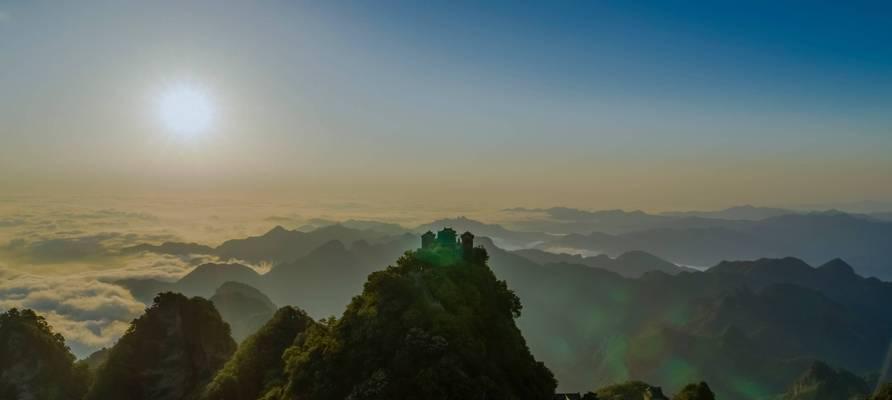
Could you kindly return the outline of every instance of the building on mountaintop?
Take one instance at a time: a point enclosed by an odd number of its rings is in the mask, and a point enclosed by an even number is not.
[[[437,242],[442,246],[455,246],[457,242],[457,233],[453,228],[447,227],[437,233]]]
[[[446,227],[438,232],[435,236],[434,232],[428,231],[421,235],[421,250],[440,250],[445,249],[457,252],[461,251],[462,257],[466,260],[471,259],[474,253],[474,235],[469,232],[463,233],[459,238],[456,231],[450,227]]]
[[[430,248],[434,245],[435,241],[435,234],[430,231],[425,232],[427,233],[422,234],[421,239],[422,239],[422,243],[421,247],[422,249],[426,249]]]
[[[461,243],[463,254],[465,258],[469,258],[473,250],[474,244],[474,235],[468,231],[467,231],[461,235]]]

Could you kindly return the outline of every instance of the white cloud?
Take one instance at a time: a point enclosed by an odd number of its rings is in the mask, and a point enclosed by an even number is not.
[[[0,311],[12,308],[29,308],[45,316],[56,332],[61,333],[77,356],[82,357],[99,348],[111,346],[126,330],[130,322],[142,314],[146,305],[133,297],[129,291],[113,283],[117,280],[128,278],[159,279],[168,281],[178,279],[192,269],[195,264],[207,260],[149,254],[145,254],[129,259],[119,268],[65,275],[38,275],[11,269],[0,266]]]

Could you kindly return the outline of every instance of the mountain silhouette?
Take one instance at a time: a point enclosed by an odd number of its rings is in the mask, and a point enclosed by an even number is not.
[[[603,255],[585,257],[581,255],[572,255],[564,253],[553,253],[535,249],[514,250],[514,253],[540,264],[555,264],[559,263],[584,265],[614,272],[626,277],[639,277],[649,271],[659,271],[672,274],[690,270],[683,268],[645,252],[639,251],[631,251],[614,258]]]
[[[287,306],[280,309],[256,332],[243,341],[234,355],[217,374],[201,395],[201,400],[255,400],[265,393],[283,384],[285,377],[285,367],[283,357],[286,350],[292,346],[297,336],[305,332],[311,327],[315,326],[316,322],[301,310]]]
[[[478,249],[457,263],[444,263],[443,252],[432,253],[422,250],[404,255],[392,267],[370,274],[361,295],[354,298],[341,318],[316,327],[298,338],[294,347],[285,352],[287,381],[272,398],[332,399],[339,398],[362,399],[424,398],[433,399],[488,398],[543,399],[553,396],[555,383],[551,373],[529,353],[524,340],[513,321],[520,313],[520,302],[503,282],[498,281],[487,266],[485,250]]]
[[[758,207],[750,205],[744,205],[742,206],[736,206],[716,211],[695,211],[667,212],[660,214],[676,217],[694,217],[733,220],[741,220],[756,221],[768,218],[792,214],[797,212],[788,209],[765,207]]]
[[[209,299],[220,313],[222,319],[230,325],[233,339],[239,342],[255,332],[269,320],[276,311],[276,307],[268,297],[257,289],[242,283],[229,281],[220,286]]]
[[[14,308],[0,314],[0,398],[11,400],[49,399],[70,400],[80,400],[89,387],[89,374],[87,365],[76,365],[74,356],[65,344],[63,337],[52,329],[43,317],[28,309],[20,310]]]
[[[793,258],[724,263],[704,272],[684,272],[674,275],[657,272],[646,273],[640,279],[629,279],[605,270],[569,264],[543,266],[483,242],[491,257],[490,264],[498,277],[507,281],[524,302],[524,316],[517,321],[534,352],[559,378],[561,391],[585,391],[589,388],[634,377],[663,384],[674,391],[690,381],[707,380],[719,399],[744,399],[781,394],[792,380],[814,360],[824,360],[860,373],[879,371],[892,333],[891,316],[884,309],[892,294],[892,284],[856,275],[838,259],[819,269]],[[741,392],[740,377],[745,377],[750,392]]]
[[[228,240],[216,247],[187,243],[181,243],[169,242],[158,245],[143,244],[124,248],[123,253],[145,251],[166,254],[178,255],[199,254],[215,255],[224,260],[234,259],[252,262],[264,262],[279,263],[292,261],[307,254],[323,244],[335,240],[339,240],[345,243],[351,243],[362,240],[369,242],[389,241],[399,236],[368,229],[364,230],[349,228],[339,224],[323,226],[308,232],[297,230],[288,230],[281,226],[277,226],[262,235],[238,239]]]
[[[782,215],[757,221],[747,221],[710,227],[687,228],[675,226],[650,229],[616,235],[598,232],[568,235],[537,245],[540,249],[557,248],[568,248],[592,251],[606,254],[613,257],[632,250],[646,251],[672,262],[685,265],[710,266],[724,260],[739,260],[763,258],[797,257],[811,263],[818,263],[835,258],[842,258],[851,263],[861,275],[892,279],[892,270],[888,266],[888,260],[892,258],[892,223],[849,214],[828,212],[820,213]]]
[[[490,268],[499,279],[504,279],[524,302],[524,314],[517,321],[534,356],[544,361],[560,380],[561,390],[582,391],[635,377],[662,384],[672,392],[691,382],[705,380],[720,398],[745,399],[752,395],[778,396],[811,363],[818,359],[861,374],[879,371],[892,330],[892,321],[885,304],[892,304],[892,284],[857,275],[853,267],[837,257],[816,268],[797,258],[766,258],[749,261],[720,262],[704,272],[685,271],[647,253],[634,252],[624,257],[574,257],[533,250],[505,251],[484,237],[477,237],[477,242],[488,251]],[[329,241],[291,262],[278,264],[258,279],[256,287],[278,304],[302,305],[316,319],[338,314],[362,288],[367,276],[419,243],[419,237],[401,236],[391,241]],[[643,267],[638,279],[627,278],[610,270],[628,273],[628,265]],[[746,377],[748,393],[728,376]],[[684,369],[669,368],[683,360]]]
[[[834,369],[822,362],[815,362],[793,382],[787,392],[783,397],[783,400],[866,400],[872,392],[869,385],[861,378],[845,370]]]
[[[892,279],[892,272],[887,263],[892,257],[892,223],[869,217],[835,211],[780,215],[757,220],[738,220],[696,217],[682,217],[615,210],[592,212],[562,208],[528,211],[545,212],[557,218],[546,224],[537,225],[528,220],[511,223],[524,231],[512,230],[496,224],[488,224],[463,217],[439,220],[416,228],[417,233],[449,225],[460,231],[468,230],[491,239],[501,247],[508,249],[534,248],[564,252],[568,249],[591,252],[616,257],[631,251],[644,251],[675,264],[702,267],[714,265],[724,260],[742,260],[793,256],[814,264],[835,258],[845,258],[861,275]],[[236,259],[277,264],[296,260],[325,243],[336,239],[347,245],[360,241],[373,244],[407,239],[408,235],[393,235],[393,229],[384,229],[391,233],[375,231],[376,224],[365,220],[366,230],[355,229],[338,224],[329,225],[307,232],[288,230],[279,226],[260,236],[230,240],[215,248],[187,243],[172,243],[132,246],[124,251],[148,251],[170,254],[210,254],[227,259]],[[576,225],[579,229],[564,229],[547,224]],[[571,234],[555,235],[557,231]]]
[[[84,400],[128,399],[139,400],[178,400],[195,398],[235,351],[237,345],[230,336],[230,330],[210,301],[198,297],[188,298],[180,294],[164,293],[157,296],[153,305],[139,318],[133,321],[129,330],[111,349],[106,360],[97,370],[94,383]]]

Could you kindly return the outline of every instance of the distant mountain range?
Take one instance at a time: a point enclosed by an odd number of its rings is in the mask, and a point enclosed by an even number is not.
[[[673,212],[665,212],[660,214],[663,215],[678,217],[695,217],[734,220],[741,220],[756,221],[779,216],[799,213],[788,209],[765,207],[757,207],[749,205],[731,207],[716,211],[695,211]]]
[[[542,265],[553,264],[571,264],[582,265],[614,272],[625,277],[636,278],[648,272],[659,271],[671,274],[675,274],[685,271],[695,271],[692,269],[678,266],[653,255],[642,251],[632,251],[622,254],[615,258],[611,258],[605,255],[591,256],[574,255],[562,253],[555,253],[534,249],[521,249],[512,252],[516,254]]]
[[[164,291],[180,292],[192,296],[211,297],[224,282],[237,282],[258,288],[276,303],[299,305],[317,318],[332,315],[342,310],[351,297],[359,290],[368,274],[393,261],[405,252],[419,247],[419,236],[410,234],[387,236],[371,231],[353,229],[334,224],[309,232],[291,231],[277,227],[263,235],[239,240],[231,240],[216,248],[191,244],[167,243],[160,245],[139,245],[126,250],[181,254],[202,251],[206,254],[226,255],[234,259],[275,262],[290,256],[298,256],[291,261],[278,263],[266,274],[260,274],[250,267],[237,263],[209,263],[198,266],[176,282],[166,282],[150,279],[130,279],[118,281],[143,302],[150,303],[156,293]],[[620,255],[614,259],[606,256],[590,257],[579,257],[567,254],[556,254],[534,249],[524,249],[516,253],[539,264],[572,263],[613,271],[625,276],[636,277],[648,271],[680,272],[686,269],[647,253],[635,251]],[[475,221],[461,218],[447,221],[451,226],[467,228],[471,225],[484,225]],[[490,225],[490,232],[502,234],[509,231],[495,225]],[[495,248],[494,240],[483,237],[478,240]],[[349,247],[343,243],[353,240]]]
[[[336,240],[350,244],[357,242],[375,243],[392,240],[397,236],[375,230],[350,228],[340,224],[332,224],[306,232],[299,230],[288,230],[279,225],[262,235],[226,241],[217,247],[213,247],[192,243],[165,242],[159,245],[143,244],[124,248],[121,252],[128,253],[145,251],[175,255],[198,254],[214,255],[224,259],[234,259],[252,262],[263,262],[280,263],[293,261],[308,254],[323,244]],[[405,237],[415,237],[406,232]]]
[[[544,361],[559,379],[561,390],[582,391],[633,377],[664,384],[673,391],[690,382],[706,379],[722,399],[750,399],[779,394],[817,359],[860,374],[879,371],[892,335],[892,317],[886,307],[892,303],[892,284],[859,276],[847,262],[835,258],[815,269],[800,259],[789,257],[717,263],[705,272],[694,272],[642,251],[590,257],[550,253],[535,249],[504,250],[487,237],[477,237],[477,243],[488,250],[490,267],[523,301],[523,313],[518,323],[534,355]],[[238,242],[245,254],[261,254],[250,246],[273,250],[275,259],[341,234],[353,243],[330,239],[289,262],[279,262],[265,275],[239,264],[208,264],[199,267],[177,282],[121,281],[135,293],[170,290],[209,297],[223,282],[236,281],[256,287],[277,304],[298,305],[317,318],[338,314],[361,288],[368,274],[390,264],[405,251],[419,247],[418,235],[388,236],[342,227],[329,227],[299,234],[277,228],[274,232]],[[854,234],[865,245],[881,246],[879,237],[889,225],[845,214],[804,214],[769,218],[750,225],[751,231],[731,231],[741,239],[775,241],[773,249],[816,239],[813,249],[835,237],[849,251],[860,242],[846,237]],[[674,233],[695,252],[697,237],[702,246],[715,238],[682,230]],[[597,236],[568,235],[554,240],[562,246],[573,247],[564,240]],[[490,224],[493,233],[512,232]],[[172,246],[145,247],[159,252]],[[755,392],[741,392],[744,385]]]
[[[751,262],[725,262],[704,272],[686,272],[674,275],[650,271],[638,279],[628,279],[608,271],[576,265],[537,265],[514,253],[490,249],[492,269],[523,299],[524,315],[518,322],[536,356],[541,357],[559,379],[561,389],[574,391],[632,378],[662,383],[673,391],[685,382],[707,380],[721,399],[748,399],[769,398],[784,391],[787,385],[816,359],[860,373],[879,372],[892,336],[892,317],[886,308],[892,299],[892,284],[857,276],[848,265],[837,259],[816,269],[795,258],[767,259]]]
[[[490,224],[484,223],[464,217],[458,217],[456,218],[440,219],[427,224],[422,225],[414,229],[415,232],[421,233],[427,231],[431,231],[435,232],[444,227],[451,227],[460,232],[468,231],[473,232],[477,235],[488,237],[501,247],[508,249],[517,249],[530,247],[535,244],[544,243],[555,238],[555,236],[543,232],[523,231],[518,231],[510,230],[498,224]]]
[[[879,220],[886,221],[892,221],[892,212],[875,212],[877,213],[873,213],[867,214],[871,217]]]
[[[535,219],[515,223],[511,226],[539,227],[539,231],[512,230],[501,225],[484,223],[463,217],[438,220],[409,230],[400,230],[398,225],[368,221],[351,221],[352,228],[341,224],[323,225],[310,231],[288,230],[279,226],[260,236],[229,240],[216,247],[192,243],[165,243],[158,245],[145,244],[126,248],[125,252],[149,251],[170,254],[208,254],[228,259],[279,264],[295,261],[328,242],[336,239],[349,248],[355,243],[369,246],[398,241],[412,243],[419,233],[449,225],[458,231],[470,231],[489,238],[501,248],[511,250],[535,248],[552,252],[617,257],[627,252],[644,251],[677,265],[705,268],[725,260],[740,260],[794,256],[816,265],[834,258],[844,258],[862,275],[892,280],[892,222],[872,216],[831,211],[817,213],[781,214],[787,210],[744,206],[711,213],[684,213],[676,215],[656,215],[616,210],[591,212],[566,208],[534,209],[512,209],[518,213],[543,213],[549,217],[543,221]],[[553,233],[581,230],[585,233]],[[748,217],[753,219],[727,219],[732,217]]]
[[[777,257],[794,256],[812,263],[820,263],[837,257],[847,259],[861,275],[892,279],[892,223],[857,215],[829,212],[828,213],[792,214],[745,222],[736,221],[726,226],[673,228],[658,228],[616,235],[597,232],[586,234],[571,234],[537,245],[541,249],[557,248],[562,249],[570,248],[615,256],[633,250],[643,250],[681,265],[708,266],[726,260],[755,259],[765,257]]]
[[[540,208],[511,208],[503,210],[515,218],[504,223],[510,228],[523,231],[542,232],[549,232],[553,234],[585,234],[593,232],[607,233],[615,235],[664,228],[680,229],[717,227],[732,228],[767,219],[789,215],[846,214],[862,218],[883,221],[892,220],[892,212],[850,213],[832,209],[821,211],[798,211],[789,209],[743,205],[715,211],[680,211],[652,214],[641,211],[608,210],[590,211],[564,207]]]

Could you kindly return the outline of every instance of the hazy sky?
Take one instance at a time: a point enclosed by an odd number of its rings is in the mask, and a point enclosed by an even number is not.
[[[850,2],[613,2],[420,2],[276,1],[256,2],[0,1],[0,185],[7,194],[39,192],[139,193],[226,192],[324,199],[500,206],[567,206],[660,209],[713,208],[745,203],[784,205],[892,199],[892,9],[887,5]],[[185,135],[165,120],[159,101],[184,88],[211,109],[207,126]],[[174,106],[196,107],[187,97],[174,95]]]

